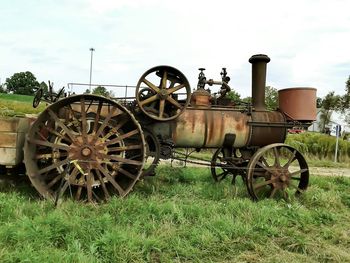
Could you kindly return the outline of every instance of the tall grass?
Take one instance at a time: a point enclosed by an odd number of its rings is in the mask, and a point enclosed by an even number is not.
[[[205,168],[172,168],[168,166],[159,168],[155,177],[146,178],[137,185],[135,190],[124,199],[112,198],[109,203],[96,206],[64,200],[56,209],[50,201],[41,200],[33,189],[23,183],[16,186],[6,185],[0,188],[0,262],[240,262],[350,262],[350,178],[337,177],[333,178],[323,178],[312,176],[310,187],[300,199],[294,199],[289,202],[281,200],[265,200],[257,203],[250,200],[244,187],[241,183],[236,193],[229,180],[216,184],[211,180],[209,170]]]
[[[287,137],[286,143],[296,148],[305,155],[310,158],[324,159],[333,160],[336,146],[336,139],[335,137],[323,134],[310,132],[307,132],[299,134],[289,134]],[[338,160],[341,162],[350,162],[350,142],[345,140],[339,139],[338,152]]]

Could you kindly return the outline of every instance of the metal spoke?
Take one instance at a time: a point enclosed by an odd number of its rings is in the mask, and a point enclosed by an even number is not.
[[[81,185],[79,185],[77,191],[76,192],[75,199],[76,201],[80,200],[80,197],[82,192],[83,186]]]
[[[86,174],[85,176],[86,180],[86,184],[87,192],[88,202],[92,202],[92,178],[93,180],[90,168],[89,170]]]
[[[159,88],[150,82],[145,78],[141,81],[143,82],[151,89],[155,92],[157,93],[161,90]]]
[[[280,167],[280,159],[279,148],[275,147],[274,146],[273,151],[275,158],[275,166]]]
[[[154,95],[144,100],[140,101],[140,103],[139,103],[141,107],[152,102],[156,101],[158,97],[158,95]]]
[[[63,172],[59,174],[47,184],[48,186],[48,188],[50,188],[57,183],[60,179],[64,177],[64,173],[66,172]]]
[[[270,166],[267,161],[265,157],[264,156],[260,156],[262,157],[260,158],[262,162],[266,167],[270,167]]]
[[[282,167],[285,168],[289,167],[292,162],[296,160],[296,154],[297,150],[294,150],[291,156],[288,160],[287,163]]]
[[[106,178],[114,187],[118,192],[120,196],[124,196],[125,192],[121,187],[109,173],[99,164],[98,163],[98,168]]]
[[[51,109],[47,109],[48,112],[52,119],[53,118],[55,120],[56,124],[57,124],[62,128],[72,141],[75,141],[75,136],[72,134],[70,129],[68,129],[68,128],[58,117]]]
[[[70,138],[65,136],[65,134],[60,133],[55,130],[54,131],[51,127],[45,126],[40,127],[46,130],[50,133],[62,139],[66,140],[71,143],[72,142]]]
[[[115,152],[126,151],[131,150],[140,149],[143,147],[139,144],[135,145],[130,145],[118,147],[115,147],[107,148],[108,150],[108,152]]]
[[[177,102],[176,100],[169,96],[166,98],[171,104],[172,104],[178,108],[178,109],[182,109],[182,105]]]
[[[164,113],[165,100],[160,100],[159,111],[159,117],[162,118]]]
[[[267,185],[271,184],[272,182],[273,184],[274,179],[272,179],[259,183],[255,184],[254,187],[255,190]]]
[[[162,81],[162,86],[161,87],[162,89],[166,89],[167,87],[166,88],[167,80],[167,72],[168,71],[164,70]]]
[[[58,167],[66,164],[70,162],[69,158],[67,158],[61,161],[57,162],[56,162],[44,168],[43,168],[38,171],[38,174],[42,174]]]
[[[137,134],[140,132],[138,131],[140,130],[136,129],[134,130],[133,130],[125,134],[121,135],[116,138],[109,141],[106,141],[103,145],[103,146],[107,146],[113,144],[114,144],[127,138]]]
[[[273,187],[275,188],[272,188],[272,190],[269,196],[269,198],[273,198],[277,191],[277,188]]]
[[[95,142],[97,139],[100,135],[104,129],[106,127],[112,116],[117,109],[114,105],[111,110],[109,112],[107,116],[103,121],[101,125],[95,135]]]
[[[100,116],[103,102],[101,101],[100,100],[97,108],[95,119],[94,121],[93,132],[96,133],[97,131],[98,123],[100,119]]]
[[[256,164],[260,166],[262,168],[270,173],[272,173],[276,170],[275,169],[271,167],[267,167],[260,162],[258,161]]]
[[[100,171],[99,170],[95,170],[98,178],[101,184],[105,197],[106,200],[110,198],[110,195],[103,179]]]
[[[62,153],[64,152],[54,152],[52,153],[36,154],[35,157],[36,160],[43,159],[58,159],[62,157],[67,157],[68,155],[68,153],[66,152]]]
[[[301,170],[290,173],[290,177],[294,176],[295,175],[303,173],[309,170],[307,169],[301,169]]]
[[[127,118],[125,118],[123,119],[116,124],[118,125],[114,126],[114,128],[113,129],[117,131],[125,124],[130,120]]]
[[[119,172],[120,172],[128,177],[133,180],[136,180],[137,177],[129,172],[120,167],[119,167],[115,169]]]
[[[65,181],[62,187],[57,189],[56,194],[58,190],[59,197],[60,197],[64,194],[67,189],[69,185],[68,181]]]
[[[83,142],[86,143],[87,141],[87,122],[86,117],[85,104],[85,100],[83,96],[80,101],[81,107],[81,118],[82,130],[82,134]]]
[[[181,84],[175,87],[171,88],[168,89],[168,93],[169,95],[185,87],[185,84]]]
[[[76,166],[75,166],[69,176],[68,179],[70,182],[70,183],[74,184],[75,182],[75,180],[78,174],[79,170]]]
[[[141,161],[137,161],[129,159],[127,159],[114,155],[101,154],[101,157],[108,160],[112,160],[123,163],[127,164],[136,165],[142,165],[142,162]]]

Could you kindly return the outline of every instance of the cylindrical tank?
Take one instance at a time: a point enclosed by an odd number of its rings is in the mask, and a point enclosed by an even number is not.
[[[282,112],[286,114],[286,115],[289,120],[304,121],[312,121],[316,120],[316,89],[307,87],[297,87],[295,88],[291,88],[283,89],[278,91],[279,101],[279,108]]]
[[[284,142],[286,133],[286,129],[283,124],[285,123],[285,118],[283,114],[279,112],[269,112],[265,111],[259,112],[254,112],[250,115],[236,110],[225,108],[198,109],[190,107],[185,110],[177,119],[168,122],[156,123],[152,125],[153,131],[164,139],[171,139],[176,147],[205,148],[217,148],[222,147],[225,139],[225,135],[234,133],[235,137],[233,147],[238,148],[246,146],[263,146],[268,144]]]

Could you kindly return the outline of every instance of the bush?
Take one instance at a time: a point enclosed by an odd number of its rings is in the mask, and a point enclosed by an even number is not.
[[[286,143],[292,146],[298,150],[305,155],[311,158],[326,159],[333,159],[335,151],[336,145],[336,138],[328,135],[318,133],[308,132],[298,134],[290,134],[287,136]],[[350,161],[350,142],[339,138],[338,151],[338,160],[343,162]]]

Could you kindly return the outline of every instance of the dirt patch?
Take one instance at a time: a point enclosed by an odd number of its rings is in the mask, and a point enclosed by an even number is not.
[[[319,167],[309,167],[311,176],[312,175],[329,176],[345,176],[350,177],[350,168],[337,168]]]

